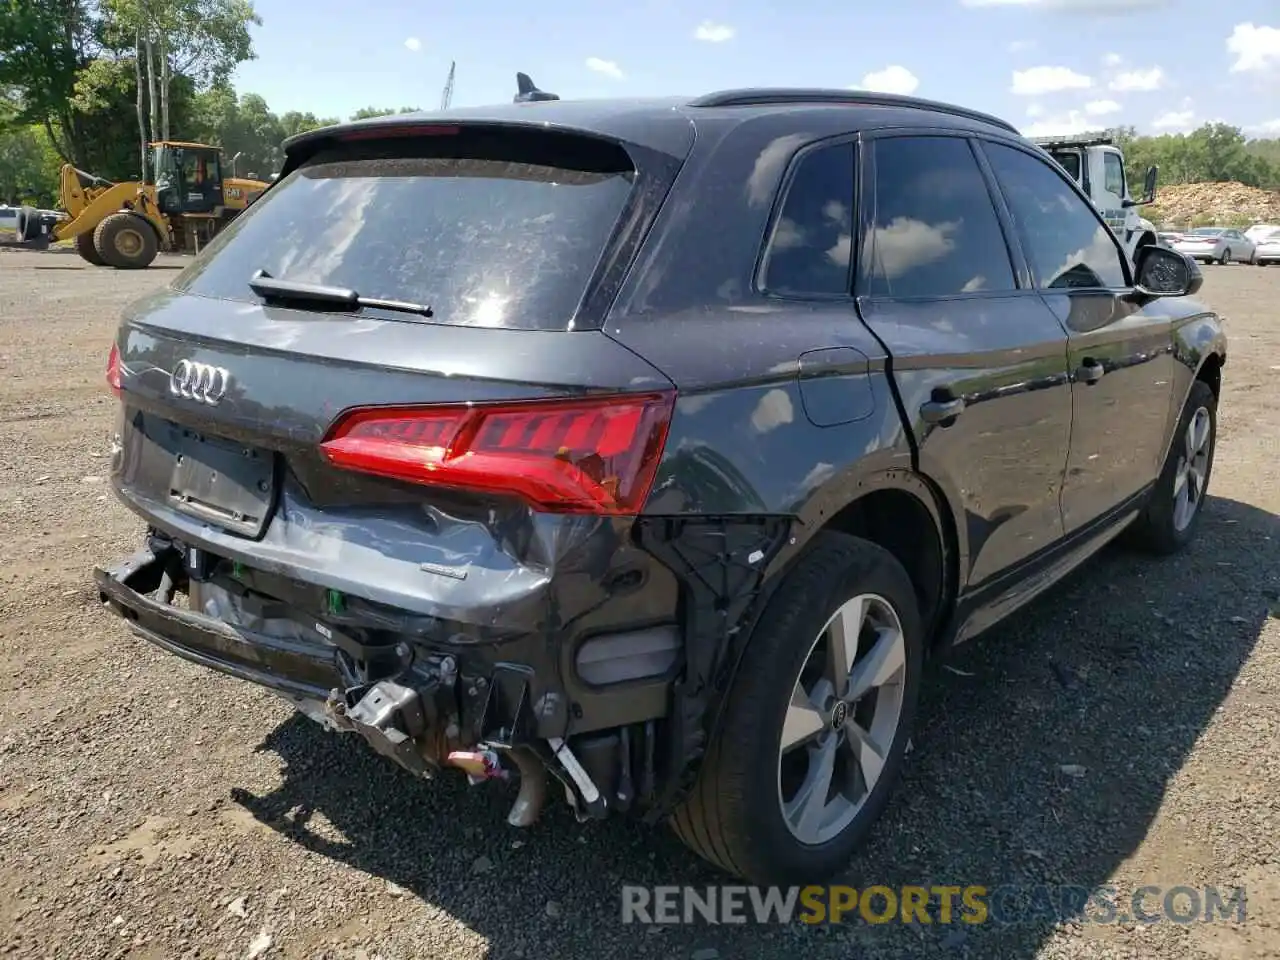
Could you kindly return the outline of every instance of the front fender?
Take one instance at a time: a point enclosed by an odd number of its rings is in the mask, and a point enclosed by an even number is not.
[[[1206,379],[1219,391],[1221,374],[1209,366],[1220,368],[1226,363],[1228,343],[1221,317],[1197,302],[1193,302],[1187,316],[1173,324],[1171,349],[1175,362],[1171,364],[1174,380],[1170,394],[1170,407],[1167,418],[1162,463],[1174,438],[1175,431],[1193,384],[1198,379]]]

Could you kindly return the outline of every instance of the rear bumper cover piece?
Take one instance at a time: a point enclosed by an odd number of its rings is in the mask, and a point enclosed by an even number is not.
[[[510,822],[531,823],[541,805],[545,772],[560,780],[580,817],[636,807],[652,823],[670,813],[692,786],[762,598],[765,574],[789,537],[790,519],[737,517],[688,520],[641,519],[635,530],[636,545],[676,575],[683,597],[679,628],[683,639],[680,658],[668,668],[654,666],[594,689],[556,649],[560,644],[542,633],[510,635],[487,642],[461,642],[449,622],[422,623],[412,631],[354,603],[334,617],[320,613],[310,588],[182,544],[153,529],[143,549],[116,566],[93,571],[101,599],[139,637],[190,662],[275,691],[330,728],[358,733],[375,749],[419,776],[429,777],[443,766],[459,767],[472,776],[506,775],[495,756],[505,757],[531,786]],[[219,618],[204,591],[225,589],[230,571],[245,599],[263,604],[260,616]],[[646,654],[615,659],[616,666],[638,663],[652,653],[629,636],[626,644],[603,643],[598,656],[610,656],[614,646],[632,646]],[[169,600],[185,585],[193,610],[176,607]],[[579,659],[579,672],[595,662],[595,655]]]
[[[258,684],[289,696],[325,700],[331,690],[344,685],[336,658],[336,647],[311,646],[246,630],[147,596],[160,586],[170,559],[148,546],[113,568],[95,568],[94,575],[101,599],[112,611],[127,621],[134,634],[188,661]]]

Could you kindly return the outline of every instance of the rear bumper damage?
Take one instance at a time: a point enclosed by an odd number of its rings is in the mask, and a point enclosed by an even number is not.
[[[423,779],[457,768],[474,783],[519,776],[520,791],[507,820],[513,827],[533,824],[545,805],[549,776],[559,781],[579,820],[635,811],[651,823],[666,816],[691,788],[769,561],[786,538],[787,521],[638,521],[635,540],[681,582],[680,628],[651,628],[605,637],[584,656],[584,644],[575,645],[567,657],[541,633],[481,642],[463,637],[447,622],[415,617],[411,625],[366,602],[334,607],[330,591],[209,554],[152,529],[142,550],[113,568],[93,571],[102,601],[140,637],[185,660],[270,689],[329,730],[357,734],[378,752]],[[581,675],[590,668],[610,675],[587,683]],[[174,604],[181,593],[188,597],[187,609]]]

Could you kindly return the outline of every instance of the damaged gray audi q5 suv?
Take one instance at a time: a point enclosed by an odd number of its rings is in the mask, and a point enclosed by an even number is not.
[[[566,102],[540,92],[514,104],[343,124],[290,139],[280,178],[166,288],[128,309],[110,353],[107,376],[120,400],[113,487],[150,528],[140,554],[95,576],[104,601],[142,637],[183,658],[276,691],[329,728],[354,733],[414,774],[520,779],[511,823],[532,824],[554,784],[582,818],[623,814],[672,825],[688,845],[721,868],[760,883],[819,880],[845,865],[887,804],[901,769],[927,657],[985,629],[1078,566],[1116,536],[1171,554],[1194,534],[1211,471],[1225,341],[1219,319],[1195,300],[1199,269],[1176,251],[1147,246],[1131,264],[1096,210],[1053,160],[1002,121],[961,107],[849,90],[744,90],[679,100]]]

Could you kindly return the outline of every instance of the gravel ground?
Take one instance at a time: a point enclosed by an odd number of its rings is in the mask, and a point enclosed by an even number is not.
[[[173,261],[138,274],[88,268],[73,256],[1,252],[0,279],[0,702],[0,953],[24,957],[572,958],[617,954],[640,958],[835,957],[1280,958],[1280,420],[1276,412],[1280,364],[1280,268],[1207,268],[1203,299],[1225,314],[1232,342],[1211,500],[1195,547],[1176,560],[1157,562],[1112,548],[1040,602],[961,651],[930,680],[907,775],[869,850],[850,869],[854,884],[1114,884],[1123,897],[1143,884],[1247,886],[1247,922],[1068,925],[1047,919],[1014,925],[638,926],[620,924],[620,884],[706,884],[722,882],[667,834],[612,822],[582,827],[556,803],[538,827],[519,835],[504,825],[508,789],[416,782],[354,740],[326,735],[265,692],[186,664],[136,639],[98,606],[89,571],[134,549],[141,526],[106,493],[107,443],[113,407],[102,378],[109,339],[121,305],[172,276]]]

